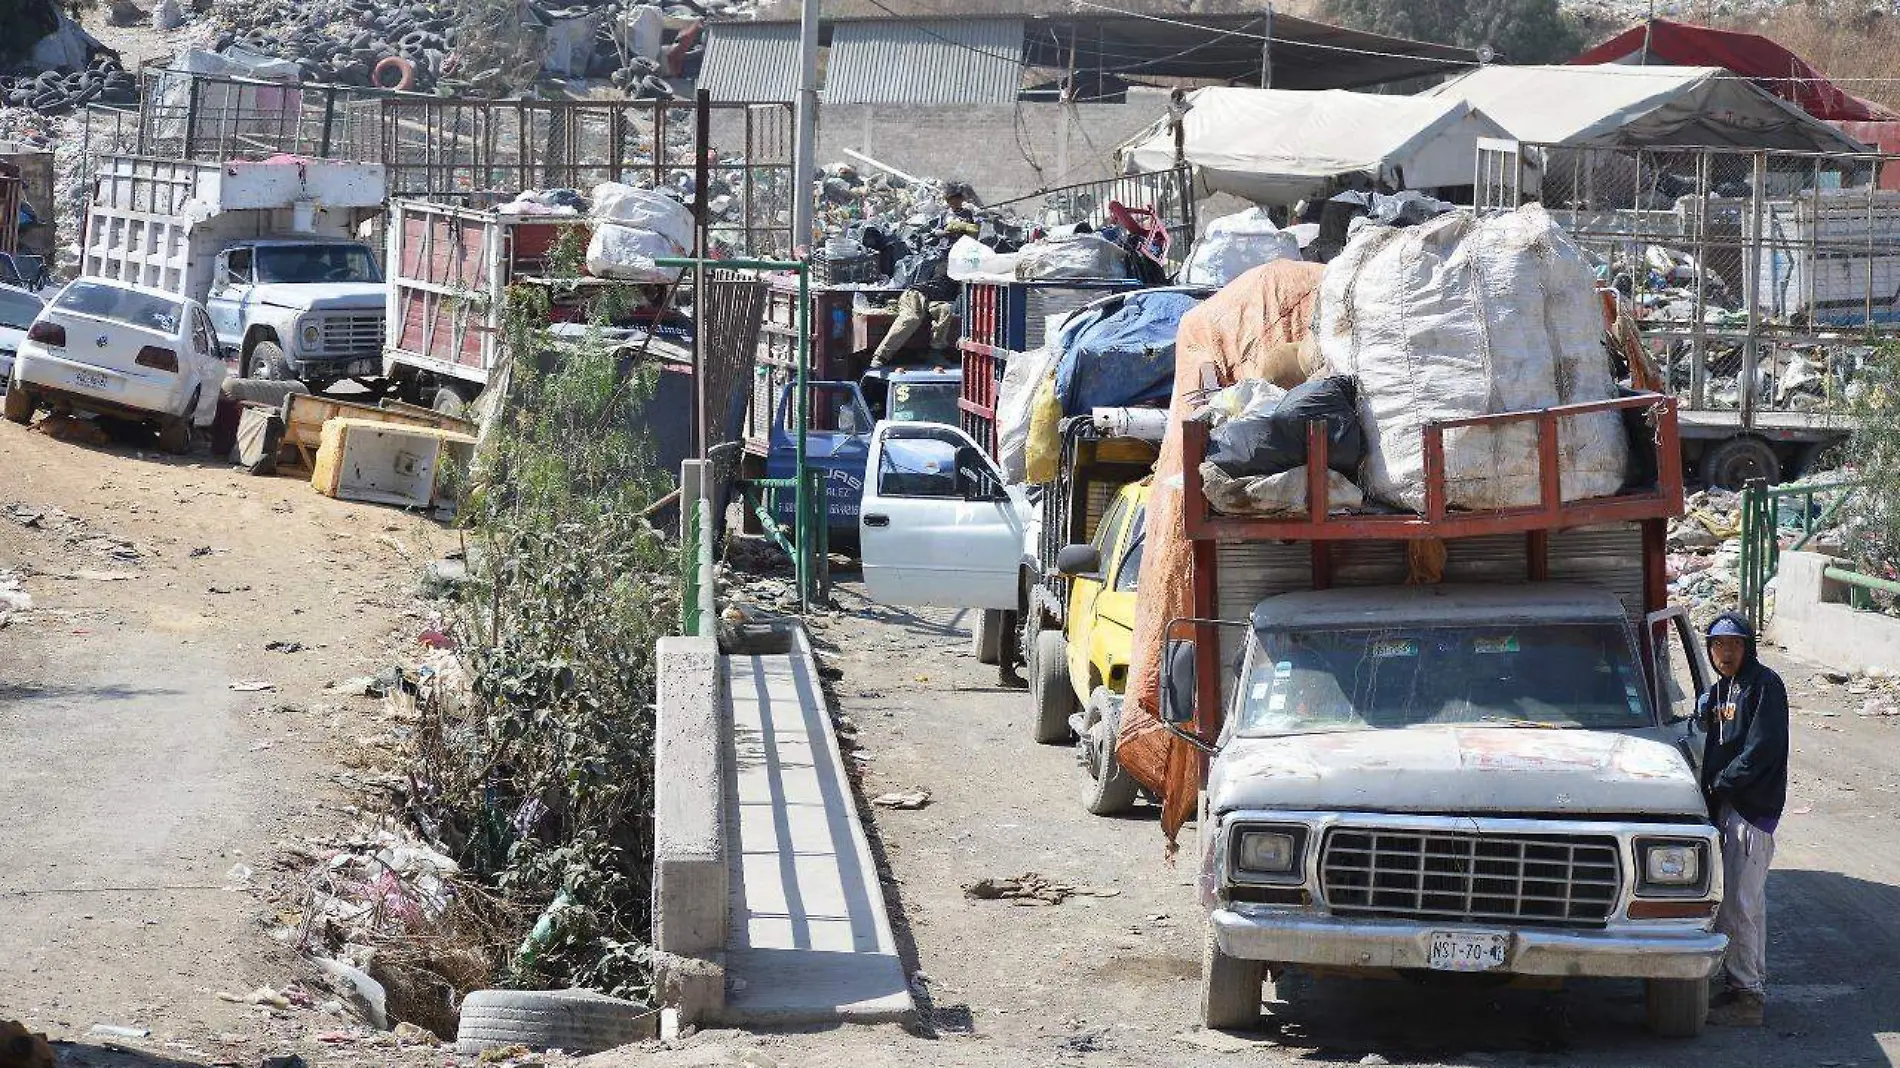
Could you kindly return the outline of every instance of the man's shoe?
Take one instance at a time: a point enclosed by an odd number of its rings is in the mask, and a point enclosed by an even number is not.
[[[1748,991],[1734,990],[1727,992],[1727,997],[1713,1004],[1708,1019],[1708,1023],[1719,1026],[1744,1027],[1761,1027],[1764,1023],[1765,1002],[1762,994]]]

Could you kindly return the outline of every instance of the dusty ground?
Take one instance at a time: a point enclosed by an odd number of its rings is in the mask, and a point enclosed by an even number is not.
[[[1029,740],[1024,693],[997,687],[995,672],[968,657],[968,619],[951,612],[908,612],[867,603],[848,585],[838,598],[846,613],[816,627],[821,640],[838,648],[840,710],[856,725],[868,764],[865,793],[927,788],[933,800],[923,811],[876,811],[873,818],[894,882],[886,882],[901,945],[930,993],[925,1035],[878,1027],[760,1036],[709,1033],[662,1055],[625,1051],[596,1058],[609,1065],[899,1066],[1212,1065],[1295,1062],[1514,1065],[1869,1065],[1893,1063],[1900,1046],[1900,829],[1900,772],[1893,768],[1900,724],[1854,716],[1861,700],[1813,679],[1814,669],[1767,654],[1797,693],[1794,779],[1771,882],[1771,1016],[1766,1031],[1712,1031],[1692,1044],[1654,1039],[1644,1031],[1637,983],[1580,982],[1555,998],[1527,991],[1453,993],[1394,983],[1320,982],[1307,1001],[1281,1007],[1260,1034],[1242,1040],[1197,1030],[1198,922],[1187,862],[1169,866],[1152,812],[1121,820],[1090,817],[1079,807],[1079,771],[1069,751]],[[979,878],[1027,872],[1120,893],[1034,908],[967,900],[961,888]]]
[[[273,1011],[221,1001],[216,993],[282,987],[309,972],[267,934],[307,862],[281,854],[348,827],[355,739],[376,730],[381,703],[329,688],[341,680],[375,674],[412,647],[421,622],[408,618],[417,564],[448,535],[398,511],[323,499],[303,479],[250,477],[204,455],[174,459],[144,447],[76,445],[0,422],[0,571],[20,572],[34,605],[0,630],[0,1011],[69,1041],[62,1063],[101,1063],[96,1023],[150,1029],[152,1037],[123,1045],[192,1063],[256,1063],[263,1054],[309,1046],[309,1035],[348,1023],[312,1010]],[[301,651],[272,651],[270,643],[294,643]]]

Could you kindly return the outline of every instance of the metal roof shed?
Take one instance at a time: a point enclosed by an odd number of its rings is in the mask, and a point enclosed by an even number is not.
[[[793,101],[796,96],[800,67],[798,23],[777,22],[721,22],[708,35],[698,86],[707,89],[713,101]]]
[[[1021,85],[1024,47],[1024,20],[1020,18],[976,18],[951,21],[882,20],[841,22],[832,29],[823,98],[827,104],[903,103],[916,104],[1009,104],[1016,101]]]

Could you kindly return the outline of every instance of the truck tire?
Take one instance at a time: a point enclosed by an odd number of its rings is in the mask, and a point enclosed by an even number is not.
[[[1230,957],[1219,950],[1211,924],[1204,925],[1201,997],[1202,1024],[1208,1029],[1231,1030],[1251,1030],[1259,1027],[1265,967],[1263,962]]]
[[[1064,632],[1052,629],[1040,631],[1036,636],[1030,667],[1030,693],[1034,718],[1034,740],[1043,744],[1061,744],[1070,740],[1072,733],[1069,718],[1076,706],[1076,700],[1069,682],[1066,662],[1067,642]]]
[[[244,360],[243,378],[284,381],[293,380],[297,377],[291,368],[281,346],[272,341],[259,341]]]
[[[640,1003],[608,997],[585,989],[550,991],[481,990],[469,993],[461,1005],[456,1045],[458,1054],[476,1056],[486,1049],[521,1044],[537,1050],[558,1048],[573,1054],[592,1053],[652,1038],[657,1034],[657,1013]]]
[[[999,664],[1001,652],[1004,610],[980,610],[973,626],[972,637],[972,651],[978,664]]]
[[[1747,483],[1756,480],[1764,480],[1770,485],[1778,484],[1782,478],[1780,461],[1774,449],[1767,441],[1751,436],[1738,436],[1715,444],[1704,453],[1699,469],[1702,481],[1709,486],[1738,491]]]
[[[26,425],[30,423],[36,408],[36,403],[26,387],[15,378],[11,383],[4,400],[4,416],[8,420],[21,425]]]
[[[1083,799],[1085,810],[1096,816],[1122,815],[1133,808],[1140,786],[1120,765],[1114,752],[1119,731],[1120,707],[1107,687],[1098,687],[1091,696],[1090,729],[1077,742],[1084,770]]]
[[[1710,1002],[1709,983],[1703,979],[1680,980],[1648,979],[1645,983],[1645,1024],[1652,1032],[1662,1037],[1689,1038],[1699,1036],[1705,1028]]]
[[[466,388],[452,383],[444,383],[437,386],[432,398],[431,407],[438,413],[461,419],[467,417],[467,408],[473,397],[466,395]]]

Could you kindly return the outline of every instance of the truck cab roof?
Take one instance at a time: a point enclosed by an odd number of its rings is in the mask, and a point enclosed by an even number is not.
[[[352,245],[368,247],[366,242],[353,238],[315,235],[304,237],[273,237],[240,239],[228,242],[225,248],[252,247],[297,247],[315,245]]]
[[[1261,601],[1252,612],[1251,624],[1255,630],[1373,627],[1440,624],[1450,626],[1510,623],[1623,623],[1629,615],[1615,594],[1600,587],[1560,582],[1528,582],[1509,584],[1448,584],[1346,588],[1286,593]]]

